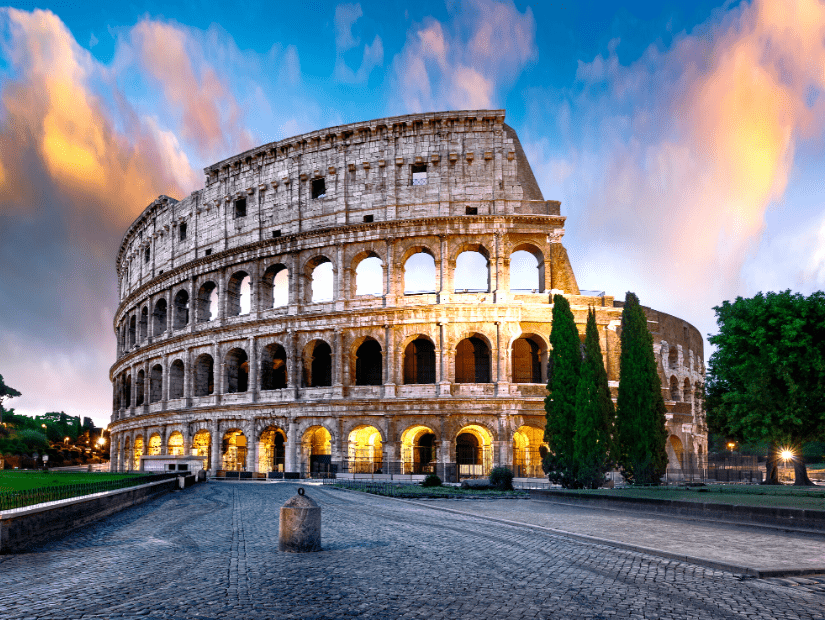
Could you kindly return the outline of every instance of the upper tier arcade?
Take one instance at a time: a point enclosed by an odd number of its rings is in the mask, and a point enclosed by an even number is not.
[[[180,201],[160,195],[128,229],[121,244],[117,260],[121,300],[158,275],[202,257],[267,239],[297,235],[367,223],[471,215],[545,215],[551,228],[561,228],[560,202],[544,200],[515,131],[504,123],[504,110],[477,110],[406,115],[324,129],[264,145],[205,168],[205,187]]]

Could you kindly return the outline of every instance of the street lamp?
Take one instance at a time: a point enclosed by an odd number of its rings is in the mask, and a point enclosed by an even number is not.
[[[67,447],[70,438],[67,435],[64,439],[64,443]]]

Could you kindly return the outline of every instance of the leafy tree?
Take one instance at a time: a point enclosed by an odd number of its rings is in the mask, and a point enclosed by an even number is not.
[[[0,425],[3,421],[3,400],[7,398],[19,397],[22,394],[19,391],[5,384],[2,375],[0,375]]]
[[[652,336],[647,327],[647,319],[636,295],[628,291],[622,315],[621,332],[620,380],[618,390],[616,423],[618,440],[617,460],[627,480],[635,484],[657,484],[666,470],[668,460],[666,450],[667,432],[665,424],[665,407],[653,349]]]
[[[574,434],[576,414],[576,396],[581,364],[581,346],[574,318],[568,302],[562,295],[555,295],[553,299],[550,366],[548,383],[547,387],[549,394],[545,400],[546,422],[545,438],[549,446],[549,452],[542,462],[550,480],[567,488],[575,483],[574,460]]]
[[[777,293],[758,294],[752,298],[737,297],[733,303],[726,301],[715,309],[719,333],[708,339],[717,348],[710,359],[706,384],[708,425],[710,429],[742,442],[766,441],[770,444],[766,482],[778,484],[778,452],[783,448],[792,448],[798,456],[794,457],[795,485],[811,484],[801,450],[801,443],[825,438],[825,292],[816,292],[808,297],[786,291]]]
[[[607,375],[603,362],[595,313],[592,307],[588,313],[584,353],[576,396],[576,417],[574,443],[574,459],[577,483],[584,488],[598,488],[605,481],[605,474],[610,468],[611,441],[615,411],[609,389]]]

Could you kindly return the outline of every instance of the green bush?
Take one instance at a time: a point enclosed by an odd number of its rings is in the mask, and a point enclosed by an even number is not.
[[[492,469],[489,476],[490,485],[499,490],[506,491],[514,490],[512,483],[514,476],[513,472],[509,468],[500,466]]]
[[[39,431],[31,429],[25,429],[17,432],[17,439],[22,443],[30,450],[38,450],[38,451],[47,449],[49,445],[45,434]]]
[[[442,485],[442,481],[438,475],[434,474],[428,474],[421,484],[422,487],[439,487]]]

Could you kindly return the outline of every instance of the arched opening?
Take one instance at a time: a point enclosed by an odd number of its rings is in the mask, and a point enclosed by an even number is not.
[[[676,344],[669,347],[668,358],[668,364],[671,369],[676,369],[678,365],[678,353]]]
[[[136,406],[141,406],[144,404],[145,394],[145,374],[143,369],[138,371],[135,384],[136,392]]]
[[[487,257],[479,251],[464,251],[459,254],[456,260],[456,265],[454,275],[454,287],[456,293],[469,292],[489,292],[489,262]]]
[[[329,432],[326,428],[319,426],[313,426],[304,433],[302,441],[303,464],[304,474],[310,477],[327,477],[332,473],[331,456],[331,436]]]
[[[424,337],[418,337],[407,345],[404,352],[403,369],[403,378],[404,384],[434,384],[436,379],[436,360],[434,344],[428,339]]]
[[[547,445],[544,441],[544,429],[527,426],[521,426],[513,435],[513,469],[515,477],[523,477],[544,478],[544,473],[541,465],[543,457],[547,454]]]
[[[159,433],[153,433],[149,438],[147,454],[149,456],[155,456],[161,454],[162,442],[161,437]]]
[[[179,290],[176,294],[174,300],[174,329],[183,329],[189,322],[189,293],[185,290]]]
[[[371,474],[382,473],[383,459],[381,435],[377,428],[370,426],[358,426],[349,433],[348,440],[348,472],[353,473],[366,473]]]
[[[332,385],[332,352],[330,347],[326,342],[319,340],[314,340],[307,345],[304,350],[303,361],[304,387],[323,387]]]
[[[470,337],[461,341],[456,348],[455,365],[455,383],[491,383],[490,366],[490,352],[486,343],[478,337]]]
[[[237,429],[230,429],[224,434],[222,444],[222,468],[227,471],[246,471],[247,439],[241,430]]]
[[[144,454],[144,441],[142,436],[137,436],[134,442],[133,465],[132,470],[140,470],[140,464],[141,458]]]
[[[670,435],[666,445],[668,457],[668,468],[681,473],[684,465],[684,458],[685,454],[682,442],[676,435]]]
[[[226,392],[231,393],[246,392],[248,388],[249,365],[248,361],[248,357],[245,351],[239,348],[234,348],[227,353],[225,360],[226,384]]]
[[[167,441],[167,453],[172,456],[184,456],[184,439],[182,433],[178,431],[173,431],[170,435]]]
[[[333,300],[334,288],[333,275],[333,265],[328,259],[321,257],[316,260],[311,272],[311,303],[318,303],[329,302]]]
[[[679,388],[677,380],[675,376],[671,376],[670,381],[670,396],[671,400],[675,401],[679,401],[680,397]]]
[[[278,264],[269,267],[264,273],[262,284],[262,306],[265,308],[274,308],[287,306],[289,302],[289,282],[288,269],[282,264]]]
[[[284,389],[288,386],[287,359],[285,350],[280,344],[270,344],[263,349],[261,353],[261,390],[267,390]]]
[[[469,425],[461,429],[456,437],[455,447],[456,451],[456,461],[459,478],[478,477],[487,476],[492,466],[492,437],[487,429],[478,425]]]
[[[356,352],[355,367],[355,385],[382,385],[382,350],[380,345],[375,339],[366,339],[358,348]]]
[[[141,316],[139,326],[139,333],[140,341],[142,342],[146,340],[148,336],[148,307],[144,306],[141,311]]]
[[[401,456],[404,474],[423,474],[436,473],[437,458],[436,437],[432,429],[422,425],[416,425],[405,430],[401,438]]]
[[[404,295],[436,293],[436,277],[435,260],[433,256],[427,252],[423,251],[418,251],[406,260],[404,266]]]
[[[165,299],[161,299],[156,302],[153,313],[153,335],[158,336],[167,330],[167,304]]]
[[[516,293],[539,293],[544,291],[544,266],[543,257],[539,251],[533,248],[532,251],[521,249],[514,252],[510,255],[510,291]]]
[[[233,274],[228,283],[227,290],[227,312],[228,316],[235,316],[249,314],[251,307],[251,280],[249,274],[244,271],[240,271]]]
[[[212,356],[208,354],[202,354],[197,359],[195,365],[194,390],[195,396],[206,396],[214,393],[214,362]]]
[[[685,378],[683,386],[682,397],[685,402],[690,403],[693,401],[692,394],[691,385],[689,379]]]
[[[179,399],[184,397],[184,363],[178,359],[172,362],[169,372],[169,399]]]
[[[285,445],[287,440],[284,432],[280,429],[273,427],[267,427],[262,433],[260,438],[258,472],[285,472]]]
[[[125,407],[131,407],[132,383],[131,376],[127,375],[125,379],[124,386],[123,401]]]
[[[217,285],[214,282],[208,281],[201,286],[198,293],[197,312],[197,320],[200,322],[207,322],[216,319],[218,315],[219,302]]]
[[[211,433],[206,430],[199,430],[194,436],[192,442],[192,455],[194,456],[203,457],[203,469],[206,470],[210,469],[211,457]]]
[[[515,383],[541,383],[542,379],[540,349],[539,345],[530,338],[522,337],[514,341],[512,349],[512,381]]]
[[[132,315],[129,322],[129,346],[133,348],[136,343],[136,316]]]
[[[158,402],[162,400],[162,393],[163,371],[161,364],[157,364],[152,367],[150,373],[150,403]]]
[[[131,445],[130,438],[127,436],[124,442],[123,462],[123,466],[122,468],[126,471],[131,471],[133,468],[133,463]]]
[[[356,295],[366,295],[381,296],[383,293],[383,264],[380,258],[376,256],[371,256],[359,262],[355,270],[356,276]]]

